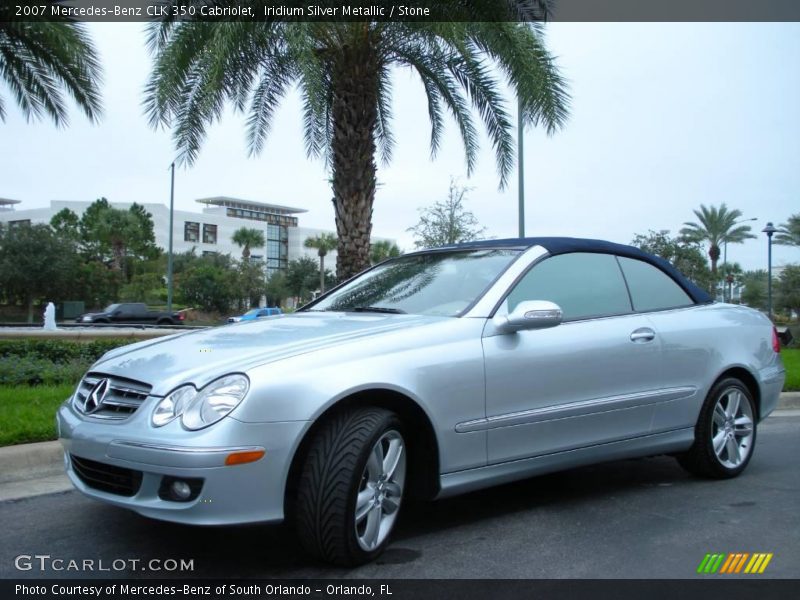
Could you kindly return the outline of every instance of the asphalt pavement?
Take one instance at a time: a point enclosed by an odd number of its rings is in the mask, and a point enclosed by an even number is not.
[[[219,577],[298,578],[692,578],[706,553],[761,552],[775,555],[761,578],[800,578],[800,411],[784,409],[761,424],[754,457],[742,477],[726,481],[710,481],[689,476],[669,457],[620,461],[553,474],[437,502],[405,507],[395,538],[385,555],[374,563],[350,571],[314,563],[302,554],[290,531],[285,526],[261,526],[201,528],[159,522],[87,499],[74,491],[0,502],[0,577]],[[192,561],[193,570],[184,572],[142,571],[150,559]],[[81,564],[86,559],[111,570],[102,572],[67,570],[71,560]],[[48,555],[49,559],[16,559],[20,556]],[[15,565],[31,564],[30,570],[18,570]]]

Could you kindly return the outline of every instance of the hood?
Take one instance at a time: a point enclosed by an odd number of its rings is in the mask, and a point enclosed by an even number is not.
[[[402,315],[308,312],[253,320],[151,340],[117,348],[106,354],[92,367],[93,371],[119,376],[153,385],[152,395],[163,395],[182,383],[190,382],[199,387],[222,375],[328,347],[390,332],[423,326],[450,318],[414,315]]]

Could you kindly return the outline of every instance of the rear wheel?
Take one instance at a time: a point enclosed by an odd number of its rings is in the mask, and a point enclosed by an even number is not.
[[[678,456],[679,463],[689,471],[695,474],[719,479],[735,477],[745,469],[752,455],[756,439],[755,405],[750,392],[742,382],[735,378],[726,378],[717,383],[710,392],[702,408],[695,431],[695,442],[688,452]]]
[[[296,516],[296,526],[300,541],[308,552],[318,558],[338,565],[353,566],[373,560],[385,549],[398,516],[406,481],[407,451],[401,422],[393,412],[380,408],[369,407],[343,411],[331,417],[318,430],[308,452],[298,485]]]

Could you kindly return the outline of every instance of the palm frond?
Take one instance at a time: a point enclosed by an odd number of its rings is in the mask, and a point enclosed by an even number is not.
[[[67,124],[67,111],[63,92],[69,94],[78,106],[92,122],[96,121],[102,112],[99,87],[102,78],[100,66],[96,51],[83,24],[65,21],[52,22],[14,22],[0,23],[0,75],[6,82],[26,118],[30,120],[47,116],[58,126]],[[0,106],[0,119],[5,117],[4,107]]]

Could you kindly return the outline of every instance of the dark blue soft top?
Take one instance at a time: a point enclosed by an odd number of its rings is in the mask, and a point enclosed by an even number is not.
[[[515,248],[526,249],[536,245],[544,247],[550,255],[555,255],[578,252],[613,254],[640,260],[647,262],[657,267],[666,273],[684,289],[696,303],[709,303],[713,301],[709,293],[699,287],[689,280],[672,265],[667,261],[657,256],[645,252],[635,247],[601,240],[563,237],[534,237],[530,238],[513,238],[494,240],[486,240],[457,244],[447,247],[460,249],[479,248]]]

